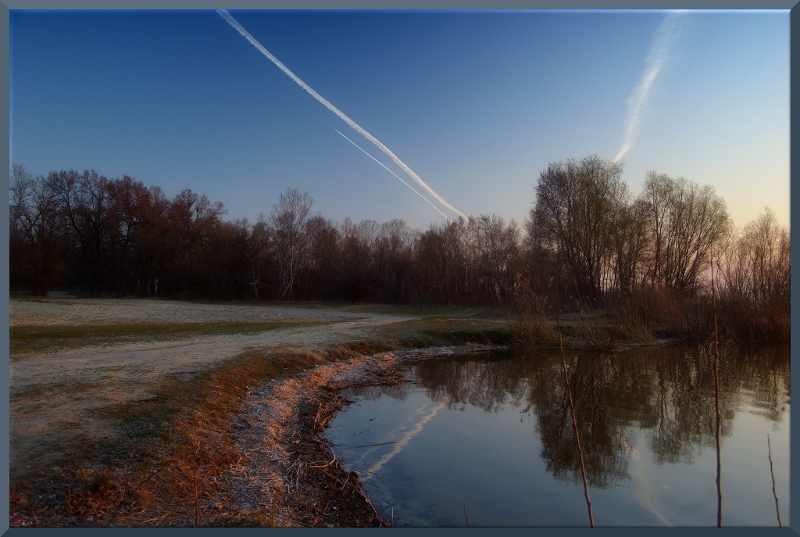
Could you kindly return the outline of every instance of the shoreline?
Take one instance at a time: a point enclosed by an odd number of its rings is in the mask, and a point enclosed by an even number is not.
[[[325,435],[326,425],[349,403],[339,395],[345,388],[406,382],[399,369],[413,362],[458,354],[500,349],[505,345],[470,343],[419,348],[402,346],[388,351],[366,344],[305,351],[256,353],[225,364],[207,378],[174,385],[143,403],[147,405],[166,405],[160,422],[141,408],[142,400],[122,410],[132,414],[135,423],[107,432],[111,439],[84,452],[76,452],[54,467],[12,479],[9,527],[389,527],[390,521],[383,520],[363,489],[357,473],[346,472]],[[149,432],[124,427],[141,427],[146,421]]]
[[[286,379],[261,388],[248,398],[243,407],[242,417],[249,423],[238,431],[239,440],[251,446],[259,436],[269,440],[260,448],[248,450],[248,459],[238,472],[258,466],[268,459],[274,464],[268,473],[261,466],[261,475],[248,483],[249,490],[261,490],[264,497],[275,510],[277,525],[284,527],[388,527],[390,521],[383,520],[362,488],[358,475],[344,470],[331,444],[324,437],[326,426],[348,403],[339,395],[343,389],[372,385],[390,385],[406,382],[398,369],[416,361],[439,358],[449,355],[484,351],[502,347],[495,345],[467,345],[410,349],[355,356],[344,361],[316,366],[306,371],[300,378]],[[243,487],[235,492],[243,496]]]

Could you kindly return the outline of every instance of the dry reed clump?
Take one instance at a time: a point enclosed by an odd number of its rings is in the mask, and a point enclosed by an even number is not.
[[[521,284],[515,291],[506,305],[506,309],[512,338],[517,343],[529,345],[558,345],[559,339],[558,333],[547,318],[547,299],[536,294],[525,284]]]
[[[612,351],[617,349],[623,336],[622,329],[613,317],[601,311],[595,312],[585,312],[581,314],[580,321],[574,323],[570,330],[573,346],[580,346],[599,351]]]
[[[627,339],[648,343],[654,342],[657,338],[653,332],[656,323],[654,313],[649,306],[647,296],[643,293],[637,292],[623,297],[613,308],[612,314]]]
[[[769,302],[755,305],[749,300],[738,296],[722,295],[718,301],[719,326],[725,338],[737,341],[760,342],[789,342],[791,331],[790,305]]]
[[[617,299],[612,309],[614,321],[626,339],[652,343],[660,339],[681,339],[693,341],[704,341],[713,334],[713,308],[709,300],[699,295],[692,296],[675,290],[659,287],[644,287],[637,289]]]

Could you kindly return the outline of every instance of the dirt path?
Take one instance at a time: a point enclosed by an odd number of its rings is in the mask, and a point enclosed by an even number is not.
[[[223,321],[264,321],[275,320],[325,323],[321,325],[279,329],[255,334],[200,336],[189,339],[115,344],[81,348],[10,358],[10,453],[12,474],[24,474],[27,469],[46,466],[64,455],[69,446],[107,437],[111,429],[96,410],[106,406],[131,401],[146,401],[153,396],[151,390],[172,375],[187,376],[219,364],[251,348],[300,351],[341,344],[364,338],[381,326],[414,318],[391,315],[352,313],[326,309],[261,306],[201,304],[155,300],[122,299],[113,300],[55,298],[32,300],[10,300],[10,326],[35,326],[92,325],[131,323],[193,323]]]

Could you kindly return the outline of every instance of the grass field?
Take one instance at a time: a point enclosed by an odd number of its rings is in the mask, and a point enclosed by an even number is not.
[[[222,304],[130,299],[59,298],[10,300],[11,526],[299,526],[312,525],[358,526],[380,524],[356,480],[345,476],[322,437],[324,425],[342,404],[333,387],[396,380],[396,369],[402,362],[450,351],[456,344],[470,348],[507,341],[509,332],[501,313],[491,308],[425,307]]]

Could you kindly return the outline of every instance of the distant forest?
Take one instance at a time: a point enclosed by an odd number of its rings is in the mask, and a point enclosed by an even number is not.
[[[43,296],[56,285],[84,289],[92,296],[146,296],[191,299],[366,302],[413,304],[505,305],[523,293],[561,304],[560,308],[601,309],[632,296],[670,295],[690,302],[711,299],[710,279],[713,259],[714,299],[752,313],[788,316],[790,309],[790,233],[777,223],[770,209],[738,231],[734,231],[724,202],[711,187],[649,171],[642,191],[635,197],[621,179],[622,166],[593,155],[549,164],[532,187],[532,208],[523,226],[493,214],[432,224],[425,230],[412,229],[400,218],[381,223],[371,220],[334,222],[312,212],[313,198],[307,193],[288,188],[266,214],[253,223],[245,219],[225,221],[225,206],[187,188],[169,200],[159,186],[148,187],[131,177],[106,178],[93,171],[55,171],[35,177],[19,164],[10,170],[10,278],[12,287]]]

